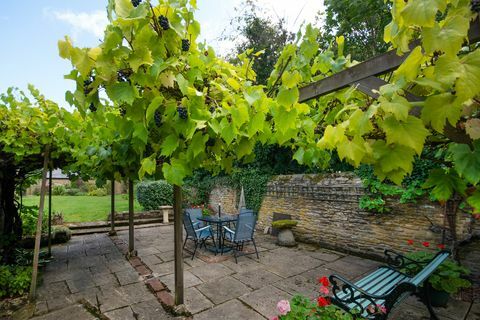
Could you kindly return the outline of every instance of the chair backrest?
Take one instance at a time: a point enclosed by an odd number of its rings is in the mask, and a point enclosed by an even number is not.
[[[255,215],[254,211],[250,209],[242,208],[240,209],[240,213],[238,214],[243,215]]]
[[[188,237],[195,239],[197,238],[197,235],[194,227],[189,213],[185,210],[183,213],[183,221],[184,227]]]
[[[445,261],[449,256],[450,254],[451,253],[445,250],[437,253],[435,257],[416,275],[412,278],[409,282],[416,286],[418,286],[422,283],[437,269],[439,265]]]
[[[236,227],[234,239],[236,241],[241,241],[252,240],[255,229],[256,221],[256,216],[254,215],[244,214],[240,214],[238,217],[236,224]]]
[[[190,215],[190,219],[192,220],[192,223],[198,222],[198,218],[202,217],[202,209],[200,208],[189,208],[184,210]]]

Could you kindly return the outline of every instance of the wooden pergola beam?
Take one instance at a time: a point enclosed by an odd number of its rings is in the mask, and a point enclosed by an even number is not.
[[[319,97],[355,84],[361,84],[358,89],[362,91],[363,85],[368,88],[369,83],[375,84],[374,76],[380,75],[394,70],[398,68],[408,56],[408,53],[398,57],[395,49],[387,52],[333,75],[308,85],[299,89],[300,93],[299,102],[304,102],[311,99]],[[470,28],[468,34],[468,42],[473,43],[480,41],[480,26],[479,17],[470,24]],[[409,46],[411,50],[419,44],[419,40],[415,40]]]

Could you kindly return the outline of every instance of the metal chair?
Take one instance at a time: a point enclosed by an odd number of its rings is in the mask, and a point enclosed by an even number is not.
[[[201,208],[189,208],[183,210],[188,213],[190,216],[192,223],[196,229],[204,227],[206,224],[202,221],[201,221],[197,219],[203,216]]]
[[[255,215],[255,212],[251,209],[242,208],[241,210],[240,208],[240,213],[238,214],[243,215]]]
[[[243,248],[245,243],[252,242],[256,252],[257,259],[259,259],[258,251],[256,245],[254,238],[254,234],[256,222],[256,216],[249,214],[240,214],[238,217],[235,228],[235,232],[226,226],[223,227],[223,241],[228,240],[232,244],[232,248],[234,251],[234,255],[236,263],[238,263],[237,257],[240,253],[240,255],[245,255],[252,254],[254,253],[244,253]]]
[[[213,245],[216,247],[215,241],[213,233],[211,226],[207,226],[199,228],[195,228],[189,213],[184,210],[183,217],[183,222],[186,233],[186,237],[184,242],[183,249],[185,249],[186,244],[189,239],[195,243],[195,247],[191,257],[192,261],[195,255],[195,254],[198,247],[204,245],[206,246],[206,242],[209,238],[213,241]]]

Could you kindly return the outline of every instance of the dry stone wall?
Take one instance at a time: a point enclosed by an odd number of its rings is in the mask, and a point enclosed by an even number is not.
[[[209,205],[214,209],[215,213],[218,213],[218,208],[219,202],[221,205],[222,214],[224,213],[229,214],[233,214],[237,213],[237,193],[234,189],[222,186],[214,188],[211,192],[209,196]]]
[[[258,226],[260,230],[271,226],[272,217],[274,212],[292,215],[292,219],[299,221],[293,231],[296,237],[300,241],[317,244],[327,248],[353,253],[377,257],[383,256],[383,252],[386,248],[402,251],[407,250],[407,239],[413,239],[418,244],[424,241],[431,242],[433,246],[441,241],[441,232],[439,227],[443,226],[443,208],[437,204],[425,201],[414,204],[401,204],[393,198],[388,203],[392,211],[386,214],[375,214],[359,209],[359,199],[365,192],[361,180],[353,174],[340,174],[316,175],[291,175],[274,177],[268,184],[267,193],[263,201],[259,215]],[[478,227],[474,225],[471,215],[459,213],[456,218],[458,238],[464,240],[471,237],[473,229]],[[226,199],[221,202],[226,203]]]

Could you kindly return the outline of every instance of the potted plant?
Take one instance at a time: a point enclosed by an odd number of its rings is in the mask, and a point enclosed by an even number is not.
[[[431,286],[430,295],[431,304],[435,307],[446,307],[451,294],[456,294],[460,289],[470,287],[471,285],[470,281],[464,278],[470,273],[468,268],[460,265],[451,259],[448,259],[442,263],[428,279]],[[435,256],[435,252],[419,251],[407,253],[406,256],[408,258],[420,262],[420,265],[410,264],[403,271],[408,274],[416,274],[421,270],[423,265],[431,260]],[[423,247],[430,247],[430,242],[422,242]],[[436,246],[442,251],[445,247],[442,243]],[[414,245],[413,240],[409,240],[408,245]]]
[[[279,220],[275,221],[272,223],[272,227],[276,229],[279,229],[279,231],[277,239],[277,244],[281,246],[291,247],[296,245],[296,243],[295,238],[291,229],[296,226],[298,222],[296,221],[286,219],[284,220]]]
[[[286,300],[282,300],[277,303],[277,307],[278,315],[271,318],[271,320],[286,320],[309,319],[348,320],[365,320],[358,314],[354,313],[349,313],[332,304],[329,295],[331,287],[328,278],[322,277],[317,280],[320,285],[319,292],[321,293],[316,299],[312,299],[299,295],[295,295],[290,301]],[[372,314],[379,313],[386,313],[386,309],[382,306],[373,306],[369,306]]]

